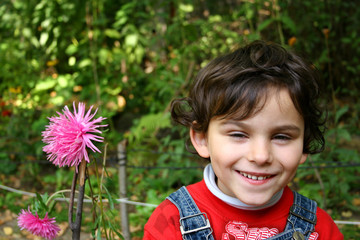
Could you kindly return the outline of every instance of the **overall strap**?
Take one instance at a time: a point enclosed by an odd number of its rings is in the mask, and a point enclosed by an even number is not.
[[[317,207],[317,203],[314,201],[294,191],[294,202],[291,207],[286,226],[285,231],[292,229],[296,230],[295,231],[293,237],[294,240],[301,239],[308,239],[311,233],[315,230],[315,226],[317,221],[316,213]],[[298,230],[301,229],[301,231]]]
[[[180,216],[180,228],[182,236],[184,240],[204,240],[202,239],[214,240],[212,233],[213,231],[211,227],[206,213],[200,211],[187,189],[183,186],[178,190],[167,197],[174,205],[178,208]]]

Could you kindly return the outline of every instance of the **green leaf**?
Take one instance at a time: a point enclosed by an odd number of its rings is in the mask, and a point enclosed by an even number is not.
[[[114,232],[115,234],[116,232],[116,234],[120,239],[124,239],[124,238],[121,234],[117,229],[116,226],[115,228],[111,222],[108,222],[110,230]]]
[[[39,42],[40,44],[40,45],[44,46],[46,43],[49,37],[49,34],[46,32],[42,32],[44,33],[41,33]]]
[[[40,81],[35,87],[34,92],[38,92],[48,90],[54,87],[57,83],[58,82],[54,79],[49,77],[44,80]]]
[[[351,135],[347,129],[342,128],[338,128],[337,131],[338,137],[341,139],[343,139],[347,141],[351,141]]]
[[[271,19],[268,19],[264,21],[258,25],[257,30],[260,32],[269,26],[274,20],[274,18],[269,18]]]
[[[50,214],[54,208],[54,207],[56,203],[56,201],[51,201],[48,207],[48,213]]]
[[[99,240],[103,239],[101,237],[101,228],[98,228],[97,233],[96,239]]]
[[[130,46],[135,47],[138,42],[138,35],[136,34],[130,34],[126,36],[125,39],[125,45],[126,45]]]
[[[129,141],[132,142],[136,140],[136,141],[140,141],[145,138],[152,137],[154,137],[153,134],[157,129],[169,127],[171,126],[170,115],[168,114],[159,113],[157,114],[150,114],[143,116],[140,120],[138,124],[132,128],[131,134],[129,137]]]
[[[343,107],[338,110],[337,111],[335,115],[335,123],[337,124],[339,120],[344,114],[348,112],[349,108],[349,106],[347,105]]]
[[[42,211],[40,210],[47,211],[48,208],[47,207],[45,203],[44,202],[43,196],[42,196],[38,193],[36,193],[36,200],[37,200],[36,202],[38,203],[37,208],[37,212],[38,212]],[[46,198],[45,194],[44,197]]]
[[[87,58],[85,59],[83,59],[79,64],[79,68],[84,68],[90,66],[91,66],[92,62],[91,59]]]
[[[189,13],[194,11],[194,6],[190,4],[186,4],[180,3],[179,8],[181,11]]]
[[[73,44],[70,45],[66,48],[65,53],[70,56],[74,54],[78,51],[78,47]]]
[[[114,201],[110,193],[105,185],[102,185],[102,186],[105,190],[107,194],[108,202],[109,200],[110,209],[113,210],[114,208]]]
[[[291,30],[292,33],[295,34],[296,34],[297,30],[296,24],[294,22],[288,15],[282,15],[280,18],[280,19],[284,26]]]
[[[24,37],[29,38],[31,38],[32,34],[31,29],[29,28],[24,28],[22,31]]]
[[[106,29],[105,31],[105,35],[111,38],[116,39],[120,39],[121,37],[120,31],[119,33],[117,30],[113,29]]]

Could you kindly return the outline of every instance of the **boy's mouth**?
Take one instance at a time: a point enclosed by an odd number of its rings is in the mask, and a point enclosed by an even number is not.
[[[271,175],[265,175],[263,176],[259,175],[261,176],[251,175],[251,174],[239,171],[240,174],[245,177],[249,179],[256,180],[264,180],[269,178],[273,176]]]

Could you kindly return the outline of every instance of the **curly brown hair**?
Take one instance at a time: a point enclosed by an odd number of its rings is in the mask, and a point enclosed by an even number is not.
[[[279,89],[287,89],[296,109],[304,119],[305,127],[303,152],[311,154],[323,151],[325,143],[324,134],[324,128],[325,120],[323,112],[318,103],[319,94],[318,75],[314,66],[293,52],[287,50],[277,44],[257,40],[226,55],[215,58],[206,66],[200,70],[191,87],[188,97],[173,100],[171,104],[171,113],[173,121],[187,127],[192,128],[196,131],[206,133],[211,119],[217,117],[240,120],[250,117],[260,111],[265,103],[269,88]]]

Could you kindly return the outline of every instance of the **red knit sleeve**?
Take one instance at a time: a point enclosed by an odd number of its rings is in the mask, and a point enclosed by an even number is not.
[[[145,226],[144,231],[144,235],[143,240],[161,240],[165,239],[170,240],[183,239],[180,232],[179,217],[180,219],[178,210],[175,205],[168,200],[163,201],[154,211]]]
[[[317,211],[317,223],[315,227],[315,231],[317,232],[319,236],[317,240],[343,240],[344,238],[343,234],[342,234],[337,226],[331,217],[322,209],[318,208]]]

